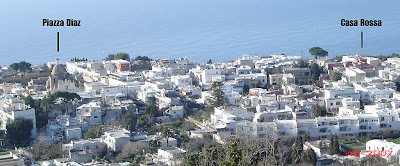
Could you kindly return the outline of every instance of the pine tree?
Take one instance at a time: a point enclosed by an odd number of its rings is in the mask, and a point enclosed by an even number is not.
[[[292,157],[291,155],[292,159],[292,163],[295,164],[299,164],[301,159],[301,155],[303,151],[303,145],[302,138],[301,136],[297,136],[295,142],[294,147],[293,145]]]
[[[304,163],[309,163],[313,165],[315,165],[317,161],[317,157],[315,151],[312,149],[310,148],[306,150],[301,154],[301,162]]]
[[[330,135],[330,141],[328,149],[330,155],[331,155],[335,154],[333,148],[334,145],[333,144],[334,140],[333,135]]]
[[[242,160],[242,156],[241,149],[239,147],[239,140],[237,139],[232,139],[229,144],[228,146],[227,153],[228,159],[229,161],[227,162],[231,163],[235,163],[237,164]],[[229,165],[228,163],[227,165]]]
[[[303,135],[303,139],[302,137],[303,143],[304,143],[310,140],[310,136],[307,134]]]
[[[334,137],[333,148],[332,149],[334,154],[340,154],[339,144],[338,137],[336,134]]]
[[[319,143],[319,148],[322,153],[323,145],[322,141],[321,140]]]
[[[209,102],[212,107],[217,107],[221,106],[225,104],[225,98],[224,93],[222,89],[223,85],[223,82],[217,81],[216,81],[212,83],[211,92],[212,90],[212,96],[210,97],[208,102]]]

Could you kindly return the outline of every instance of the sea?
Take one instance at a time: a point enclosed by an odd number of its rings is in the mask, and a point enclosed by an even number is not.
[[[252,56],[282,54],[312,58],[308,51],[310,47],[318,46],[329,52],[329,57],[346,54],[377,55],[388,55],[394,53],[400,53],[400,0],[242,0],[114,0],[110,1],[90,0],[0,0],[0,65],[8,65],[15,62],[26,61],[37,66],[58,58],[63,63],[74,58],[86,58],[90,60],[101,60],[110,54],[121,52],[129,53],[131,58],[138,56],[147,56],[153,59],[188,57],[191,62],[203,63],[210,59],[214,62],[222,62],[236,59],[244,55]],[[341,26],[341,19],[354,20],[381,20],[383,26],[371,27],[359,26],[353,27]],[[60,20],[72,19],[81,21],[79,27],[61,26],[43,26],[43,19]],[[57,49],[57,31],[59,35],[59,53]],[[363,32],[363,48],[361,48],[361,32]]]

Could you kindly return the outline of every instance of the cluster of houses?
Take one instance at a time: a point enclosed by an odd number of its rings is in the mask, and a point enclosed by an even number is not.
[[[121,60],[86,61],[74,60],[61,64],[58,59],[47,64],[52,70],[50,76],[33,78],[25,86],[14,83],[0,83],[2,93],[0,103],[0,127],[4,130],[7,123],[17,118],[31,119],[36,125],[35,110],[24,103],[20,96],[30,96],[37,100],[56,92],[64,92],[77,93],[82,99],[70,101],[56,100],[57,106],[49,107],[50,119],[45,128],[32,130],[32,139],[54,142],[72,140],[62,146],[68,153],[63,163],[71,162],[84,163],[90,162],[104,147],[109,151],[120,152],[125,143],[132,141],[141,141],[145,143],[151,140],[167,141],[159,135],[149,135],[145,133],[118,128],[107,131],[101,138],[87,140],[83,140],[84,133],[94,126],[101,126],[108,122],[115,120],[120,121],[124,112],[130,112],[137,116],[144,113],[144,106],[137,103],[154,104],[164,113],[161,117],[155,117],[159,123],[168,123],[178,120],[184,120],[187,114],[185,106],[189,101],[207,106],[212,95],[211,84],[217,81],[223,82],[223,88],[225,105],[215,108],[209,119],[202,122],[201,129],[189,132],[191,137],[201,137],[201,133],[213,134],[213,139],[221,143],[225,143],[234,137],[259,137],[282,138],[308,134],[312,140],[329,139],[331,135],[337,135],[344,140],[363,136],[376,136],[388,134],[400,134],[400,94],[395,83],[400,78],[400,58],[389,58],[383,62],[379,58],[354,55],[345,55],[340,62],[328,57],[305,62],[318,64],[324,70],[317,80],[312,80],[314,72],[308,67],[299,65],[300,56],[271,55],[267,56],[244,56],[233,61],[210,64],[202,64],[190,63],[187,58],[174,59],[140,60],[133,61]],[[176,140],[170,138],[168,146],[163,144],[152,161],[169,165],[175,164],[187,152],[177,147]],[[326,115],[316,117],[313,111],[317,106],[326,109]],[[2,79],[12,74],[6,65],[0,69]],[[339,80],[332,81],[331,76],[335,73],[341,73]]]

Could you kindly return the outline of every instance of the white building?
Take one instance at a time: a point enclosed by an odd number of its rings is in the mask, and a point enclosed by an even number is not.
[[[254,117],[254,113],[249,111],[247,111],[247,109],[239,107],[217,107],[219,108],[214,108],[214,114],[211,115],[211,121],[212,123],[216,123],[221,120],[225,119],[237,120],[252,120]]]
[[[112,130],[105,132],[102,138],[104,142],[110,150],[117,152],[117,151],[121,151],[123,147],[126,143],[130,142],[131,138],[131,134],[128,130],[124,129],[119,129],[115,130]]]
[[[388,142],[385,140],[381,140],[376,139],[366,142],[366,150],[371,151],[376,151],[378,152],[373,152],[370,154],[374,155],[379,153],[379,156],[385,159],[389,162],[399,158],[400,156],[400,145],[392,142]],[[367,156],[371,153],[367,152],[361,156],[369,157],[371,156]]]
[[[0,128],[2,130],[6,130],[6,128],[7,124],[19,118],[23,118],[31,120],[33,123],[33,127],[31,133],[32,133],[31,138],[35,138],[37,137],[36,128],[36,122],[35,109],[34,109],[29,106],[25,105],[25,101],[18,98],[16,98],[12,96],[2,96],[0,100],[0,119],[1,123]]]
[[[363,70],[356,68],[346,68],[345,74],[347,78],[348,82],[352,83],[362,81],[366,78],[366,72],[363,71]]]
[[[182,87],[192,85],[192,78],[188,75],[178,75],[176,76],[171,76],[171,81],[174,85],[178,87]]]
[[[168,111],[169,115],[171,118],[172,119],[182,119],[184,115],[184,107],[182,106],[171,106]]]
[[[211,83],[217,81],[225,81],[225,75],[222,75],[222,69],[206,69],[202,71],[199,80],[200,82],[206,84]]]
[[[82,105],[77,108],[76,115],[79,120],[83,122],[86,122],[90,124],[98,124],[102,123],[102,115],[101,106],[99,102],[90,102],[90,103]]]
[[[156,160],[160,160],[163,163],[169,166],[174,165],[180,165],[182,160],[186,154],[186,151],[182,149],[175,147],[166,147],[158,149],[157,158]]]
[[[62,145],[62,149],[65,151],[69,151],[73,149],[78,150],[85,150],[89,151],[93,153],[100,152],[104,149],[102,148],[106,148],[106,144],[103,142],[101,138],[96,138],[98,139],[93,139],[85,140],[83,139],[75,141],[73,139],[70,143],[64,144]]]

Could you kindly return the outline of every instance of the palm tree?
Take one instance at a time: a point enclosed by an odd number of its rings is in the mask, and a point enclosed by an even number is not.
[[[166,127],[162,129],[162,134],[165,139],[166,137],[167,148],[168,146],[168,140],[172,133],[171,129],[170,129],[167,127]]]

